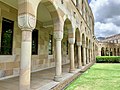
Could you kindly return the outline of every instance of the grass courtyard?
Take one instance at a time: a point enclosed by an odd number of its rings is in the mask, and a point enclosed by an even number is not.
[[[88,70],[84,73],[78,78],[69,85],[65,90],[120,90],[120,64],[96,64],[94,65]]]

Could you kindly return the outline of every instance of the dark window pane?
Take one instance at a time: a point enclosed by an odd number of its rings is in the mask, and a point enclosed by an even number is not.
[[[2,33],[1,37],[2,35],[1,40],[1,47],[0,54],[3,55],[12,55],[12,50],[13,36],[13,30],[14,22],[10,20],[3,18],[2,23]]]
[[[38,30],[34,29],[36,30],[33,30],[32,35],[32,53],[33,55],[37,55],[38,53]]]

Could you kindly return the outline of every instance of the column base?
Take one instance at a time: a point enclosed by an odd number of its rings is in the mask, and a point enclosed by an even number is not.
[[[83,66],[78,66],[77,69],[81,69],[82,67]]]
[[[62,81],[62,76],[55,76],[54,79],[54,81],[58,82]]]
[[[68,72],[73,73],[75,72],[75,69],[69,69],[71,70]]]

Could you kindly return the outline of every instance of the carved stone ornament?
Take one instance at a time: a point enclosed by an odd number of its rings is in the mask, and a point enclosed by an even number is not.
[[[68,38],[68,40],[70,44],[74,44],[75,42],[75,38]]]
[[[63,38],[63,32],[61,31],[54,31],[54,38],[57,40],[62,40]]]
[[[18,24],[22,31],[23,30],[33,30],[35,28],[36,24],[36,20],[35,16],[32,15],[27,13],[28,14],[22,14],[18,16]]]
[[[81,46],[83,44],[81,42],[77,42],[77,46]]]

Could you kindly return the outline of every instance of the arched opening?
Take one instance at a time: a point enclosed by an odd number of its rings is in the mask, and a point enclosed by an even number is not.
[[[110,50],[110,56],[113,56],[112,49],[111,47]]]
[[[101,50],[101,56],[104,56],[104,47],[102,47]]]
[[[54,4],[48,0],[41,0],[38,6],[37,11],[37,17],[36,26],[35,28],[37,31],[38,36],[34,35],[33,36],[33,38],[35,37],[39,40],[35,40],[31,42],[37,42],[37,44],[38,44],[36,48],[37,48],[37,53],[36,55],[32,55],[32,71],[37,71],[48,68],[55,67],[55,41],[54,36],[53,34],[56,29],[55,23],[56,24],[59,22],[54,23],[56,22],[54,20],[56,20],[57,21],[59,18],[57,11]],[[55,70],[54,70],[50,72],[48,73],[50,74],[55,73]],[[49,74],[48,76],[47,74],[43,77],[48,79],[49,76]],[[53,74],[49,79],[50,79],[51,81],[53,77],[55,76]],[[35,49],[34,44],[36,43],[32,43],[32,48],[34,47]],[[40,77],[42,76],[40,75],[42,74],[38,73]],[[34,30],[33,29],[33,34],[34,34]],[[38,84],[40,83],[35,83]],[[32,81],[33,83],[33,80]]]
[[[75,38],[74,51],[75,62],[75,66],[78,67],[78,55],[79,57],[78,52],[78,45],[76,44],[80,43],[80,32],[78,28],[77,28],[75,32]]]
[[[69,53],[70,55],[69,50],[69,44],[68,39],[70,35],[69,35],[72,29],[72,25],[70,20],[68,19],[66,19],[64,23],[63,33],[62,46],[62,56],[63,60],[62,58],[63,62],[62,60],[63,64],[66,64],[70,62],[69,57]]]
[[[81,57],[82,65],[84,65],[84,52],[83,48],[85,45],[85,36],[83,32],[82,36],[82,40],[81,53]]]
[[[64,34],[66,30],[67,30],[67,32],[68,34],[67,37],[68,37],[69,45],[68,46],[69,46],[69,51],[68,52],[69,55],[68,55],[70,60],[70,71],[69,72],[73,72],[75,70],[75,60],[74,60],[75,58],[74,58],[74,43],[75,43],[75,36],[74,36],[75,35],[74,32],[71,21],[68,19],[66,19],[64,24],[64,29],[67,29],[64,31]],[[64,35],[65,35],[65,34]],[[65,36],[64,36],[65,37]]]
[[[108,56],[109,56],[109,51],[107,47],[106,46],[105,55]]]
[[[114,56],[116,56],[116,48],[114,48]]]

